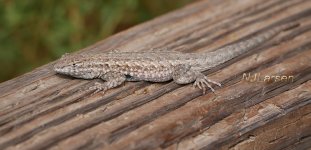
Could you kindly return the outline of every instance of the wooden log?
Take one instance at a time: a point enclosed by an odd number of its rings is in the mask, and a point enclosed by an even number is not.
[[[257,33],[262,32],[279,25],[291,22],[299,22],[300,26],[282,33],[261,46],[254,49],[247,53],[205,72],[209,78],[222,83],[222,88],[216,87],[216,93],[209,92],[205,95],[198,89],[192,88],[192,85],[178,85],[173,82],[160,83],[138,82],[128,82],[121,86],[110,90],[104,94],[99,93],[94,95],[80,89],[92,86],[96,80],[84,80],[58,75],[52,69],[52,62],[24,75],[0,84],[0,149],[306,149],[311,147],[311,62],[311,1],[305,0],[276,0],[272,1],[258,0],[254,1],[244,0],[206,0],[197,2],[175,11],[117,34],[77,52],[77,53],[104,52],[115,49],[122,51],[144,51],[156,48],[189,52],[200,52],[213,51],[225,45],[244,40]],[[294,76],[293,80],[273,82],[248,81],[241,79],[249,73],[253,75],[257,73],[263,76]]]

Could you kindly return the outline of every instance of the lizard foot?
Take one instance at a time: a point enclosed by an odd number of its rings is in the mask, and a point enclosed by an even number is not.
[[[219,86],[221,86],[221,84],[215,81],[209,79],[205,76],[199,76],[195,81],[193,85],[194,87],[198,87],[199,89],[203,90],[203,94],[205,94],[207,89],[205,88],[207,87],[211,89],[213,93],[214,91],[215,93],[215,91],[209,83],[209,82],[215,84]]]
[[[95,84],[93,86],[89,87],[89,90],[96,90],[91,94],[93,95],[101,91],[102,91],[103,95],[108,89],[108,87],[103,84],[99,83],[100,82],[95,82]]]

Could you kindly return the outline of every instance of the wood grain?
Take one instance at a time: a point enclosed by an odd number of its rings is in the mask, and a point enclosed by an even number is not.
[[[132,149],[306,149],[311,147],[311,41],[311,1],[305,0],[229,0],[225,1],[213,0],[202,0],[114,35],[106,39],[79,51],[76,53],[95,53],[118,49],[122,51],[145,51],[154,48],[191,52],[212,51],[225,45],[246,39],[250,36],[281,24],[295,21],[300,23],[299,27],[284,32],[263,45],[243,55],[205,72],[210,79],[221,82],[223,87],[215,87],[216,94],[210,92],[204,95],[199,89],[194,89],[191,84],[182,86],[172,82],[160,83],[138,82],[129,82],[104,94],[100,93],[93,95],[80,89],[92,86],[95,80],[82,80],[55,74],[51,69],[54,62],[47,64],[19,77],[0,84],[0,149]],[[275,75],[294,76],[293,82],[250,82],[241,79],[244,73],[267,75]]]

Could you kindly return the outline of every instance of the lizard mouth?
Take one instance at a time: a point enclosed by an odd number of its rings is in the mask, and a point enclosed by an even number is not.
[[[61,66],[61,65],[57,63],[53,66],[53,70],[58,73],[63,74],[67,73],[66,72],[66,69]]]
[[[58,68],[54,68],[54,71],[57,73],[61,74],[65,74],[65,72]]]

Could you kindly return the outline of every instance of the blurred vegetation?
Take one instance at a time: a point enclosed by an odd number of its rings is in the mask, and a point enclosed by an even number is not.
[[[137,24],[153,18],[157,16],[173,10],[191,2],[191,0],[97,0],[93,1],[73,0],[60,1],[46,0],[1,0],[0,5],[0,82],[7,80],[21,74],[29,71],[34,68],[47,63],[59,57],[64,53],[74,51],[92,44],[108,36]]]

